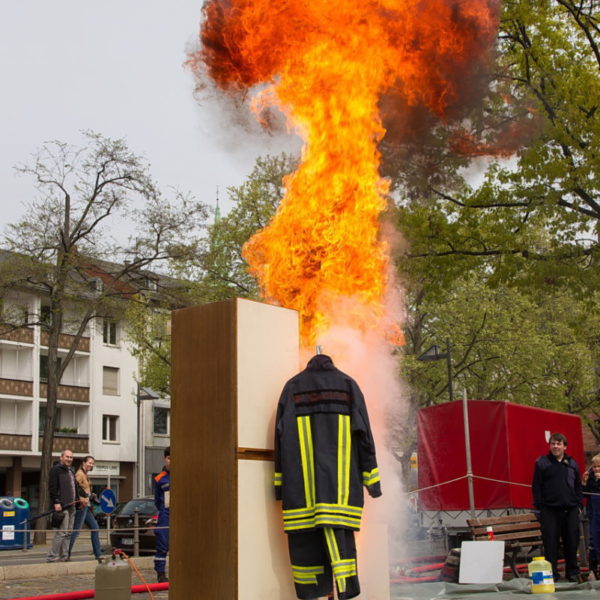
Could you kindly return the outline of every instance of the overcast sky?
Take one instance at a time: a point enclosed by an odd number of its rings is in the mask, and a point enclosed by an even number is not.
[[[14,172],[13,165],[25,162],[44,141],[54,139],[77,144],[81,141],[80,130],[90,129],[110,137],[126,139],[131,150],[149,159],[153,176],[165,191],[169,186],[192,192],[196,197],[208,203],[214,203],[217,186],[226,211],[226,187],[240,184],[252,169],[256,156],[288,150],[298,145],[289,138],[268,136],[257,131],[251,135],[232,125],[221,104],[213,100],[199,104],[193,97],[193,78],[183,67],[186,49],[197,37],[201,15],[202,0],[14,0],[3,2],[0,29],[1,118],[0,123],[0,227],[17,219],[23,210],[22,204],[36,192],[30,180]]]

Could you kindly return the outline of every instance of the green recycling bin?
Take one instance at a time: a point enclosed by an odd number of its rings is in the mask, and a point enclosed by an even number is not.
[[[29,503],[24,498],[8,497],[0,497],[0,550],[31,548],[29,519],[30,513]]]

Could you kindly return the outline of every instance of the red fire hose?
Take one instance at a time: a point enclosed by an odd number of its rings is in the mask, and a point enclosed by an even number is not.
[[[55,594],[36,596],[23,597],[8,599],[6,600],[81,600],[95,597],[95,590],[91,589],[89,590],[85,590]],[[140,593],[147,592],[149,588],[152,591],[160,591],[169,589],[169,582],[165,583],[158,583],[145,585],[141,584],[131,586],[131,593]]]

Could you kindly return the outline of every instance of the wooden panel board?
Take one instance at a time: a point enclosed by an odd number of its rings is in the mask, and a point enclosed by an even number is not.
[[[170,600],[188,600],[195,598],[218,600],[237,598],[237,506],[236,361],[235,312],[237,303],[234,300],[175,311],[172,322],[172,434],[171,439],[172,465],[171,539],[170,558]]]

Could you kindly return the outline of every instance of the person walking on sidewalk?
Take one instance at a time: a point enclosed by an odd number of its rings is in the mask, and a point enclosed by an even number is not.
[[[159,583],[168,582],[166,571],[166,563],[169,546],[170,502],[170,446],[164,450],[164,469],[154,478],[153,485],[155,503],[158,513],[157,529],[155,530],[156,544],[156,549],[154,567],[157,574],[157,580]]]
[[[89,474],[94,469],[95,459],[91,456],[86,456],[79,467],[75,474],[76,481],[80,489],[79,506],[75,514],[73,532],[70,538],[68,552],[69,559],[76,540],[84,523],[88,526],[91,531],[91,540],[93,552],[96,559],[100,560],[102,551],[100,541],[98,524],[93,514],[91,505],[95,497],[92,490]]]
[[[548,454],[538,458],[535,464],[532,486],[533,502],[536,509],[540,511],[540,520],[545,557],[552,565],[554,581],[560,579],[557,565],[559,544],[561,540],[564,548],[566,580],[577,581],[579,572],[577,553],[579,537],[579,521],[582,504],[582,484],[579,468],[575,460],[566,454],[567,440],[562,433],[553,433],[550,437]]]
[[[64,449],[61,454],[59,461],[51,469],[49,475],[49,493],[54,512],[53,521],[58,525],[49,551],[47,555],[47,562],[68,561],[68,552],[69,537],[73,527],[75,514],[75,506],[78,496],[78,488],[73,470],[72,471],[73,454],[70,449]]]

